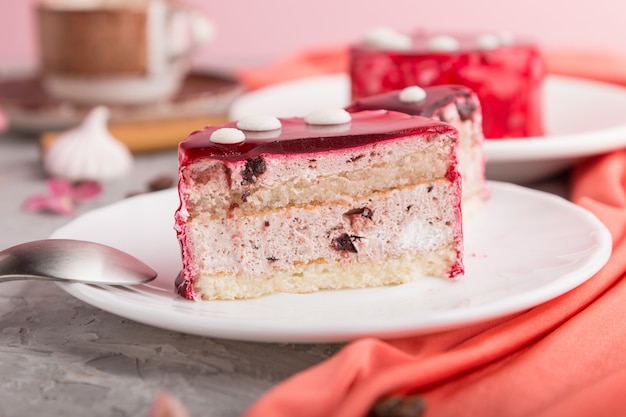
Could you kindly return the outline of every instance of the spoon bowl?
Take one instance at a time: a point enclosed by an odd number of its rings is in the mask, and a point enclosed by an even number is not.
[[[68,239],[47,239],[23,243],[0,251],[0,282],[19,280],[45,280],[113,285],[134,285],[149,282],[156,278],[157,272],[141,261],[130,254],[109,246],[93,242]]]

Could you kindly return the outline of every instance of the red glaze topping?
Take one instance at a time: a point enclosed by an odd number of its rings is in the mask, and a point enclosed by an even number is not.
[[[193,133],[179,145],[181,167],[201,158],[211,158],[232,161],[251,160],[262,154],[279,154],[283,155],[324,152],[359,147],[378,142],[397,138],[412,134],[444,133],[450,131],[452,128],[431,119],[383,110],[358,112],[351,114],[352,119],[350,123],[326,126],[306,124],[302,118],[281,118],[282,128],[273,131],[259,132],[244,131],[247,140],[236,144],[218,144],[210,140],[211,134],[218,129],[224,127],[236,128],[236,122],[231,122],[221,126],[209,126],[202,130]]]
[[[470,120],[478,107],[473,98],[473,93],[469,88],[458,85],[442,85],[440,86],[433,86],[424,88],[426,95],[425,99],[417,102],[404,102],[400,100],[400,90],[393,91],[362,98],[354,101],[345,110],[352,112],[381,109],[400,112],[412,115],[417,115],[430,118],[436,117],[444,121],[440,114],[440,110],[444,107],[452,103],[456,104],[460,116],[462,120]]]
[[[542,116],[542,97],[541,88],[545,72],[544,63],[538,48],[532,44],[516,43],[489,49],[479,49],[474,46],[475,36],[455,36],[459,41],[459,49],[450,52],[430,51],[425,47],[429,36],[421,33],[412,36],[414,46],[409,50],[383,50],[370,47],[364,44],[351,47],[350,70],[353,100],[414,85],[424,88],[429,86],[447,84],[458,84],[466,86],[476,93],[481,103],[483,115],[483,130],[486,138],[501,138],[539,136],[543,135]]]

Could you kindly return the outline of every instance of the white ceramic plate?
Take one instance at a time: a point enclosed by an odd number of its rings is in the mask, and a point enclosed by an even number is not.
[[[159,276],[153,283],[130,288],[97,286],[81,284],[59,284],[69,293],[87,303],[123,317],[158,327],[198,335],[243,340],[275,342],[319,342],[344,341],[364,336],[396,337],[429,333],[497,317],[529,308],[558,296],[587,280],[607,261],[611,251],[611,239],[607,230],[592,214],[560,197],[510,184],[491,182],[492,196],[486,207],[466,224],[466,274],[458,280],[427,278],[407,285],[354,290],[326,291],[310,294],[277,294],[252,300],[192,302],[174,295],[174,280],[181,267],[178,244],[173,228],[173,214],[179,200],[174,189],[134,197],[83,215],[55,232],[52,237],[92,240],[114,246],[137,256],[159,272]]]
[[[559,76],[548,76],[544,90],[544,120],[547,136],[518,139],[495,139],[486,141],[484,149],[487,157],[487,177],[493,180],[506,181],[524,184],[545,179],[562,171],[583,158],[613,150],[626,145],[626,88],[600,82]],[[320,107],[342,107],[350,102],[349,79],[344,73],[294,81],[265,88],[242,95],[233,104],[230,111],[230,119],[238,119],[251,114],[273,114],[279,116],[302,116]]]

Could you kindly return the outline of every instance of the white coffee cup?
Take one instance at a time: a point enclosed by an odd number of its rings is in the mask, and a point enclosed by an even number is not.
[[[141,104],[169,98],[178,90],[188,70],[189,58],[192,51],[212,38],[214,29],[210,20],[197,9],[167,0],[41,0],[37,10],[41,69],[43,85],[49,94],[56,98],[82,104]]]

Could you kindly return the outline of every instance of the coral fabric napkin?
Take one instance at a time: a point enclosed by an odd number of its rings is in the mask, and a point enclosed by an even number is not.
[[[249,89],[256,89],[277,83],[291,80],[319,75],[335,73],[346,72],[348,68],[348,49],[344,46],[327,46],[298,52],[284,58],[266,67],[261,68],[241,69],[237,74],[240,81],[244,83]]]
[[[523,313],[439,334],[394,340],[361,339],[351,342],[331,358],[286,380],[264,395],[246,412],[245,417],[346,417],[420,415],[436,417],[451,416],[609,416],[626,415],[626,403],[622,398],[626,381],[626,241],[626,151],[621,150],[583,162],[573,170],[571,181],[571,200],[596,214],[610,228],[614,241],[613,254],[604,268],[584,284],[560,297]],[[291,58],[260,71],[242,71],[242,79],[254,88],[281,80],[302,76],[343,71],[346,64],[344,48],[334,48],[327,55],[320,51]],[[621,83],[626,76],[602,65],[611,57],[589,62],[585,53],[565,55],[561,53],[554,72],[570,75],[586,75]],[[380,399],[400,397],[398,408],[382,409]],[[411,413],[401,414],[401,408],[408,409],[417,397],[419,406]]]

